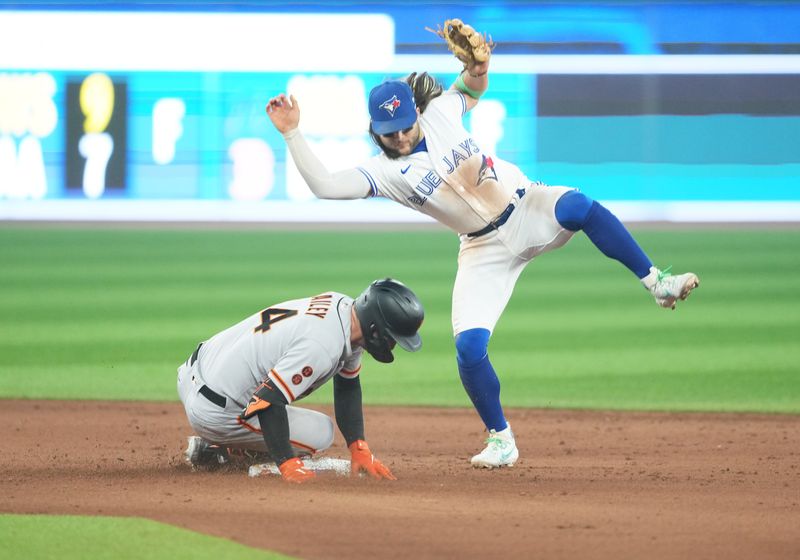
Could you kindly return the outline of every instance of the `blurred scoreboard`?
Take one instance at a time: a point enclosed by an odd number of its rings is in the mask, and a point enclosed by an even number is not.
[[[64,111],[66,118],[66,131],[64,151],[64,185],[67,192],[83,193],[87,198],[99,198],[107,192],[125,191],[127,174],[127,84],[123,81],[113,82],[109,76],[103,73],[94,73],[81,80],[68,80],[66,84],[66,99]]]
[[[225,203],[238,203],[234,219],[352,221],[426,221],[425,217],[381,199],[358,204],[316,201],[294,166],[281,138],[263,111],[269,98],[283,91],[297,96],[302,106],[301,128],[313,149],[332,171],[357,165],[377,152],[368,134],[367,94],[384,79],[427,69],[449,88],[460,66],[450,55],[395,55],[394,22],[386,15],[228,14],[85,12],[0,12],[0,219],[176,219],[220,217]],[[483,150],[518,164],[531,179],[579,187],[591,196],[610,203],[627,219],[680,220],[800,220],[800,58],[793,56],[533,56],[494,55],[490,89],[464,123]],[[100,206],[68,204],[82,201],[130,203]],[[338,50],[319,57],[315,45]],[[334,30],[341,41],[324,37]],[[75,28],[92,31],[75,36]]]
[[[372,152],[366,134],[365,89],[381,81],[384,75],[369,73],[388,66],[394,51],[394,22],[385,15],[241,14],[196,13],[0,11],[0,200],[267,200],[309,199],[311,194],[287,178],[285,151],[280,136],[271,126],[263,110],[269,97],[290,88],[304,98],[304,117],[320,121],[310,130],[335,164],[350,165],[353,156],[368,157]],[[324,58],[307,47],[330,40]],[[332,66],[319,63],[321,59],[338,61]]]

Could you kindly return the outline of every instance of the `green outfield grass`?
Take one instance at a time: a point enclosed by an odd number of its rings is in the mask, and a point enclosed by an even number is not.
[[[290,557],[244,546],[224,539],[207,536],[141,518],[122,518],[75,516],[17,515],[0,514],[0,532],[4,553],[11,551],[12,556],[3,558],[35,559],[39,560],[96,559],[130,560],[145,558],[156,560],[190,559],[195,560],[289,560]]]
[[[267,305],[332,289],[356,295],[372,280],[386,275],[402,279],[418,293],[426,308],[423,351],[413,355],[399,351],[395,365],[381,365],[368,358],[363,371],[364,403],[469,406],[456,370],[450,320],[450,295],[456,268],[457,237],[444,231],[370,232],[293,232],[217,229],[173,230],[2,225],[0,233],[0,398],[177,400],[174,371],[200,341]],[[800,412],[800,230],[742,229],[634,230],[634,234],[658,265],[698,272],[702,286],[675,312],[658,308],[636,279],[621,265],[602,256],[581,233],[563,249],[536,259],[525,271],[492,339],[490,354],[500,377],[505,406],[614,409]],[[308,402],[330,402],[331,387],[323,387]]]

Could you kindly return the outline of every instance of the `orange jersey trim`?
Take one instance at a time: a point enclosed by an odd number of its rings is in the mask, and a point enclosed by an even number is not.
[[[340,373],[347,377],[353,377],[359,373],[363,365],[359,364],[359,365],[355,370],[349,371],[351,370],[346,370],[344,369],[340,370]]]
[[[239,425],[251,432],[255,433],[262,434],[262,431],[241,418],[236,418]],[[290,444],[296,447],[301,448],[307,450],[312,454],[317,453],[316,449],[312,447],[297,441],[290,439]]]
[[[290,439],[290,442],[293,446],[302,448],[307,450],[312,454],[317,452],[317,450],[309,446],[299,442]]]
[[[296,400],[296,398],[293,393],[289,387],[275,370],[271,368],[270,372],[274,377],[277,382],[281,385],[285,392],[290,398],[290,402]]]
[[[245,420],[238,416],[237,420],[238,424],[249,431],[255,433],[261,434],[263,432],[262,431],[249,423]]]

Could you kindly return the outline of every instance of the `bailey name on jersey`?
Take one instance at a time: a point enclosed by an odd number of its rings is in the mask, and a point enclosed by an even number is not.
[[[309,306],[305,311],[305,315],[311,315],[319,318],[324,319],[331,307],[332,303],[332,294],[322,294],[313,297],[310,299]]]

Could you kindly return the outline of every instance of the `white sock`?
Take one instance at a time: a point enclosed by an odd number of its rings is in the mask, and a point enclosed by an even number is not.
[[[649,274],[640,280],[645,288],[651,291],[655,285],[658,279],[658,277],[661,271],[657,268],[651,265]]]
[[[514,436],[509,423],[507,423],[507,427],[504,429],[500,431],[494,432],[497,433],[495,434],[504,438],[513,440]]]

